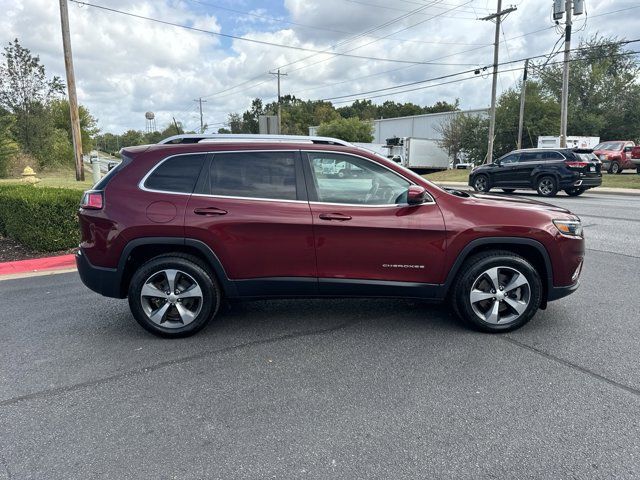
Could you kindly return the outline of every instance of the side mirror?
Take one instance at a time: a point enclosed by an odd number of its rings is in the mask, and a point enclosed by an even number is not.
[[[424,187],[417,185],[412,185],[408,188],[407,199],[407,203],[410,205],[416,205],[421,204],[426,202],[427,196],[427,191]]]

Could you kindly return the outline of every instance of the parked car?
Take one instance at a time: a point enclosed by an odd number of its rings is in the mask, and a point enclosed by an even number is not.
[[[550,301],[569,295],[578,288],[585,251],[580,219],[564,209],[531,200],[444,190],[392,161],[339,140],[316,137],[217,136],[190,143],[168,143],[122,149],[122,162],[83,196],[79,213],[82,240],[76,256],[80,278],[91,289],[107,297],[127,298],[135,320],[148,331],[164,337],[183,337],[199,331],[218,313],[222,299],[293,297],[408,297],[436,301],[450,300],[457,314],[469,325],[487,332],[506,332],[522,326]],[[324,177],[319,171],[327,158],[367,171],[363,178]]]
[[[603,163],[603,169],[612,174],[618,174],[627,169],[635,169],[636,167],[631,160],[631,153],[635,143],[631,141],[609,141],[598,144],[594,149],[594,152]]]
[[[469,183],[476,191],[487,192],[494,188],[500,188],[507,193],[512,193],[518,189],[535,189],[540,196],[553,197],[562,189],[568,196],[579,196],[588,189],[600,186],[602,182],[601,161],[588,149],[545,149],[529,149],[517,150],[501,157],[492,163],[479,166],[473,169],[469,177]]]
[[[640,146],[635,146],[632,148],[631,157],[631,161],[634,165],[636,168],[637,173],[640,174]]]

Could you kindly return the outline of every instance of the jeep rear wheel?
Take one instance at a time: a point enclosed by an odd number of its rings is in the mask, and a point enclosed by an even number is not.
[[[201,330],[217,313],[220,303],[221,293],[216,281],[209,271],[196,258],[189,255],[175,254],[159,256],[142,265],[134,274],[131,280],[128,293],[130,308],[135,319],[142,327],[155,335],[172,338],[189,336]]]
[[[453,291],[452,299],[454,308],[459,317],[472,328],[487,332],[506,332],[519,328],[528,322],[537,312],[542,300],[542,285],[540,275],[526,259],[508,251],[491,251],[475,255],[466,261],[452,287]]]

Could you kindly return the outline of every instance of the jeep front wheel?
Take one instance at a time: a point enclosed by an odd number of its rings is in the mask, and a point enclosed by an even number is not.
[[[130,308],[135,319],[146,330],[158,336],[173,338],[190,336],[202,329],[215,315],[219,309],[221,293],[215,279],[196,257],[179,254],[173,254],[156,257],[145,263],[134,273],[129,286],[128,295]]]
[[[473,328],[487,332],[504,332],[514,330],[526,324],[537,312],[542,300],[542,285],[540,275],[526,259],[508,251],[492,251],[475,255],[468,259],[462,267],[454,285],[452,298],[454,309],[460,318]]]

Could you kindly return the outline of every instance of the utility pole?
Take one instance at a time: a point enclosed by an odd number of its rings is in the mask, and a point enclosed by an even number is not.
[[[205,127],[204,129],[203,113],[202,102],[206,103],[206,100],[203,100],[201,96],[200,98],[193,101],[198,102],[199,102],[200,122],[200,134],[204,133]]]
[[[521,88],[520,108],[519,115],[518,137],[517,144],[517,149],[521,149],[522,147],[523,122],[524,122],[525,97],[526,93],[526,86],[528,71],[529,59],[525,59],[524,70]]]
[[[502,0],[498,0],[496,13],[480,19],[481,20],[488,21],[495,20],[496,26],[495,30],[494,51],[492,90],[491,99],[489,132],[488,145],[488,150],[486,163],[491,163],[493,158],[493,149],[495,126],[496,100],[497,83],[499,54],[500,32],[502,17],[516,10],[516,7],[512,7],[502,10]]]
[[[67,0],[59,0],[63,45],[67,83],[70,111],[70,117],[75,160],[76,178],[77,181],[84,181],[85,178],[84,173],[82,153],[82,144],[75,79],[70,37],[68,10]]]
[[[566,0],[565,7],[566,14],[565,37],[564,63],[563,68],[562,90],[561,105],[561,115],[560,138],[560,148],[566,148],[567,140],[568,106],[569,76],[569,69],[571,42],[572,24],[572,0]]]
[[[283,76],[287,76],[287,74],[285,73],[281,73],[279,68],[276,72],[269,72],[270,74],[278,76],[277,77],[278,99],[278,132],[280,135],[281,131],[281,90],[280,77]]]

